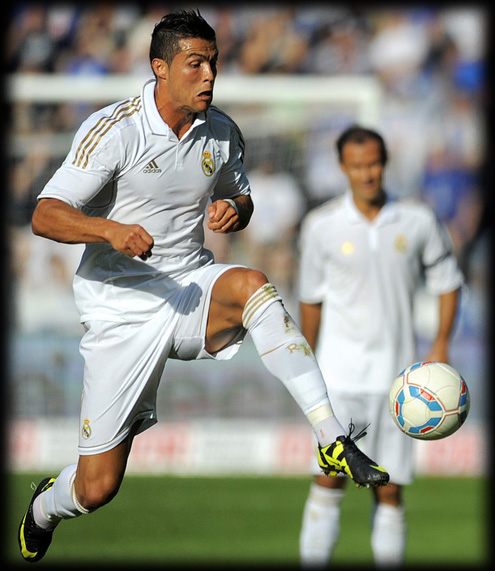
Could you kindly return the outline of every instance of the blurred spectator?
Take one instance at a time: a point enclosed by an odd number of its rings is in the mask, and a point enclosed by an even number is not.
[[[70,44],[73,37],[75,28],[79,18],[80,9],[77,4],[48,4],[47,9],[47,17],[46,21],[47,29],[52,39],[55,43],[58,52],[65,50]]]
[[[313,38],[313,42],[305,61],[304,69],[312,73],[332,75],[336,74],[345,75],[370,74],[370,66],[368,46],[369,39],[367,33],[363,28],[360,21],[350,17],[335,24],[330,24],[321,27]]]
[[[446,31],[453,40],[458,49],[459,55],[458,61],[459,65],[470,64],[474,66],[481,66],[484,58],[487,44],[487,27],[488,21],[487,14],[480,8],[473,8],[469,6],[447,6],[445,10],[439,12],[438,16],[444,26]]]
[[[52,59],[55,53],[55,43],[48,32],[47,27],[47,9],[42,5],[23,6],[15,11],[15,15],[7,34],[8,39],[6,43],[7,63],[7,69],[11,71],[24,72],[48,72],[52,70]]]
[[[253,24],[240,51],[241,70],[245,73],[251,74],[262,73],[296,73],[300,70],[307,53],[308,46],[306,40],[294,27],[292,21],[293,9],[277,9],[275,13],[256,20]]]
[[[469,282],[467,262],[465,254],[477,232],[482,214],[482,207],[479,176],[469,165],[459,159],[458,155],[445,148],[439,148],[431,151],[427,159],[422,188],[422,198],[431,205],[439,217],[446,225],[452,238],[455,254],[464,273]]]
[[[455,63],[459,56],[459,50],[451,35],[447,31],[444,24],[440,18],[436,15],[431,18],[427,23],[426,32],[428,36],[428,51],[424,65],[424,70],[431,81],[437,84],[437,88],[442,86],[439,84],[448,82],[455,66]]]
[[[413,94],[418,92],[422,67],[426,59],[428,43],[424,27],[416,25],[408,16],[406,11],[398,9],[391,9],[383,12],[376,22],[376,31],[369,44],[369,55],[372,70],[379,76],[388,90],[395,94]]]
[[[168,10],[163,4],[148,4],[141,15],[134,21],[132,26],[129,30],[125,42],[124,53],[127,60],[127,71],[132,74],[151,78],[152,76],[149,60],[150,32],[154,26]]]
[[[201,13],[205,19],[209,22],[216,31],[217,41],[220,56],[218,63],[218,70],[220,74],[239,73],[240,69],[239,54],[244,38],[246,29],[250,24],[249,12],[241,6],[234,8],[220,4],[217,8],[209,8],[205,9],[201,8]]]
[[[112,34],[112,8],[108,5],[98,4],[81,14],[78,20],[74,36],[73,44],[64,57],[59,58],[57,64],[57,72],[81,75],[97,75],[109,73],[112,54],[116,46]]]

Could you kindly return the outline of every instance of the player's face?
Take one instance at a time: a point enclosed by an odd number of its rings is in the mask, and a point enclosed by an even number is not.
[[[189,38],[180,40],[181,51],[176,55],[168,71],[167,87],[171,101],[175,107],[189,113],[197,113],[206,110],[212,103],[214,82],[217,74],[217,67],[218,51],[215,43],[199,38]]]
[[[374,202],[380,198],[383,194],[382,184],[383,180],[384,166],[382,160],[380,145],[376,140],[368,140],[363,143],[348,142],[342,149],[342,159],[340,163],[341,168],[348,178],[355,199],[366,202]]]

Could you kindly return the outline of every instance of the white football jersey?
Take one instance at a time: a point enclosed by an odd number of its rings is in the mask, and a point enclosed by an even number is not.
[[[203,247],[204,236],[203,223],[208,201],[247,194],[251,191],[243,166],[244,141],[236,124],[215,106],[198,115],[190,129],[180,140],[161,117],[155,103],[154,95],[155,79],[144,84],[141,95],[108,106],[90,116],[78,130],[68,157],[37,198],[58,198],[92,216],[103,217],[127,224],[140,224],[154,239],[153,255],[146,262],[115,251],[109,243],[87,244],[74,280],[74,292],[82,322],[91,319],[120,321],[141,320],[151,316],[179,286],[180,280],[192,270],[213,262],[213,254]]]
[[[351,193],[347,192],[309,213],[303,221],[301,237],[299,296],[301,301],[307,303],[323,303],[317,350],[317,358],[330,391],[379,393],[386,391],[398,373],[416,360],[416,352],[413,322],[413,300],[415,292],[424,281],[427,289],[435,295],[457,290],[463,283],[463,276],[452,253],[450,238],[432,210],[426,205],[411,201],[388,200],[372,223],[362,215],[355,205]]]

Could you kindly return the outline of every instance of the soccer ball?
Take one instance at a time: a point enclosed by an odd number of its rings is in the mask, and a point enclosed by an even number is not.
[[[399,428],[406,434],[414,438],[425,440],[434,440],[444,438],[452,434],[460,428],[466,419],[470,405],[470,399],[467,385],[460,373],[449,365],[439,362],[418,362],[405,369],[393,382],[389,394],[389,407],[392,417]]]

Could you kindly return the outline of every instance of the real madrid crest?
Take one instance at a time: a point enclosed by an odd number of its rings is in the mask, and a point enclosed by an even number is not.
[[[355,250],[355,247],[353,243],[349,241],[345,241],[341,246],[341,250],[342,254],[347,256],[353,254]]]
[[[407,248],[407,241],[406,237],[402,234],[400,234],[396,237],[395,244],[395,249],[399,252],[403,253],[406,252]]]
[[[83,423],[82,430],[82,437],[86,440],[90,438],[92,433],[92,430],[90,426],[90,420],[86,418]]]
[[[209,151],[205,150],[206,151],[203,151],[202,169],[204,174],[209,177],[212,176],[215,171],[215,164],[212,157],[211,153]]]

